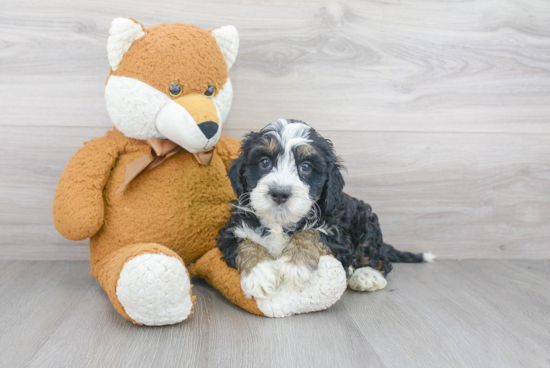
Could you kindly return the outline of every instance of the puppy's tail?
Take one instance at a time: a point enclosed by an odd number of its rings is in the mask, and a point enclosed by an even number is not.
[[[403,252],[396,250],[393,246],[383,243],[381,251],[382,255],[391,262],[396,263],[413,263],[430,262],[434,262],[436,255],[429,253],[419,253],[417,254],[409,252]]]

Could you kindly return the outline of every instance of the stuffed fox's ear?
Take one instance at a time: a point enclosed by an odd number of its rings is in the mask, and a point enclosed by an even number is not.
[[[114,72],[118,68],[123,58],[123,56],[128,50],[134,41],[140,38],[145,34],[143,26],[134,20],[129,18],[117,18],[113,20],[109,33],[110,34],[107,45],[108,57],[111,68]]]
[[[219,28],[212,31],[212,34],[215,38],[220,48],[227,65],[228,71],[232,66],[237,56],[239,45],[239,37],[237,29],[233,26],[226,26]]]

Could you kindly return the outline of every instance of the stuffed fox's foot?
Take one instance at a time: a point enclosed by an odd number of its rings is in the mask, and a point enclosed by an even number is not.
[[[92,273],[100,282],[109,297],[115,308],[121,315],[135,323],[149,325],[164,325],[173,324],[183,321],[191,314],[194,301],[191,291],[190,279],[182,260],[174,252],[163,246],[156,244],[147,243],[130,245],[110,254],[99,265],[94,265]]]
[[[341,263],[331,256],[321,256],[317,270],[313,272],[309,283],[298,289],[290,287],[284,283],[275,288],[271,295],[261,298],[247,298],[241,287],[241,280],[237,270],[228,266],[221,258],[221,253],[217,248],[210,251],[190,267],[192,274],[203,278],[233,303],[252,313],[272,317],[282,317],[327,309],[338,301],[346,289],[346,275]]]

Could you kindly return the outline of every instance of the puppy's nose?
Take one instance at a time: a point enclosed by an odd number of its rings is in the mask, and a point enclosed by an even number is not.
[[[208,139],[212,138],[217,132],[219,127],[220,126],[216,123],[212,121],[208,121],[198,124],[198,126],[206,137]]]
[[[270,190],[269,194],[272,200],[278,204],[282,204],[288,201],[288,200],[291,196],[291,192],[289,190],[283,189],[274,189]]]

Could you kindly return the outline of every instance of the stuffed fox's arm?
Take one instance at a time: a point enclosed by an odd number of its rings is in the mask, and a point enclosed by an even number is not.
[[[102,138],[98,138],[85,143],[85,145],[76,152],[62,173],[54,198],[53,211],[54,224],[57,230],[65,237],[72,240],[81,240],[91,237],[101,228],[104,218],[103,190],[118,156],[118,150],[110,145]]]
[[[225,165],[228,171],[232,161],[238,157],[240,146],[241,148],[241,142],[233,138],[227,137],[222,135],[216,145],[216,151],[221,158]]]

